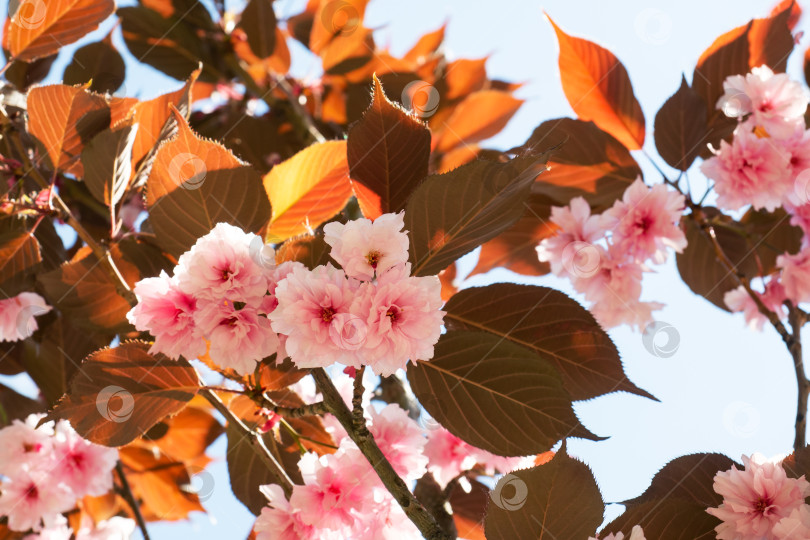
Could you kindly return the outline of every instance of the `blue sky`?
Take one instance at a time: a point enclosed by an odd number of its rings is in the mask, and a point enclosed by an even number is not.
[[[747,330],[740,315],[731,316],[691,293],[680,280],[672,257],[669,262],[645,277],[643,299],[664,302],[667,306],[655,318],[675,326],[680,338],[676,354],[662,359],[647,352],[639,333],[622,328],[609,331],[623,357],[627,374],[636,384],[660,398],[658,403],[622,392],[575,404],[579,418],[592,432],[610,438],[600,442],[570,440],[569,452],[591,465],[606,501],[621,501],[642,493],[657,470],[670,460],[687,453],[715,451],[737,458],[757,450],[767,455],[791,452],[796,387],[790,358],[777,334],[768,327],[761,334]],[[401,54],[422,34],[449,20],[445,45],[450,55],[472,58],[491,55],[487,65],[491,77],[528,82],[517,94],[528,101],[504,131],[487,144],[505,149],[523,142],[537,125],[551,118],[573,115],[559,84],[556,38],[542,11],[546,10],[566,32],[592,40],[612,50],[627,67],[648,123],[646,150],[655,156],[652,125],[656,110],[678,87],[682,72],[689,77],[699,55],[718,35],[757,16],[765,16],[773,4],[769,1],[742,0],[731,2],[632,0],[609,2],[574,0],[522,1],[446,0],[371,0],[365,24],[377,30],[376,40]],[[250,514],[231,496],[224,464],[225,441],[222,437],[210,450],[216,461],[211,466],[216,489],[206,504],[210,514],[194,516],[188,523],[149,525],[154,540],[194,536],[199,539],[245,538],[253,522]],[[180,85],[145,65],[134,66],[130,61],[125,93],[147,99]],[[469,279],[466,286],[514,280],[557,288],[576,297],[567,282],[553,277],[521,278],[504,270]],[[318,76],[318,62],[297,45],[293,47],[294,71],[300,75]],[[305,0],[277,0],[277,11],[282,18],[300,11]],[[801,58],[809,40],[804,39],[790,60],[788,72],[801,79]],[[634,153],[648,181],[660,181],[660,177],[641,152]],[[53,68],[57,81],[70,58],[70,46]],[[622,507],[611,506],[607,515],[617,515]],[[119,34],[115,41],[125,50]],[[803,20],[798,31],[808,27]],[[98,39],[104,30],[90,37]]]

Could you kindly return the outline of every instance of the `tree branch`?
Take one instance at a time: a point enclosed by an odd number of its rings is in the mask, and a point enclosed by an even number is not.
[[[323,397],[324,401],[372,466],[387,489],[402,508],[405,513],[427,540],[451,540],[451,536],[441,530],[434,518],[414,496],[405,483],[394,470],[381,451],[371,435],[366,428],[367,436],[362,436],[355,430],[353,413],[347,406],[324,369],[313,369],[312,374]]]
[[[211,403],[218,412],[223,415],[230,425],[232,425],[246,436],[251,444],[255,447],[260,458],[276,478],[288,499],[292,491],[293,483],[281,465],[266,446],[261,438],[254,431],[249,428],[236,416],[235,416],[215,393],[209,389],[205,388],[200,391],[201,395]]]
[[[121,461],[117,461],[115,468],[117,474],[122,485],[122,495],[130,507],[135,517],[135,519],[140,529],[145,540],[150,540],[146,524],[137,502],[132,491],[123,469]]]
[[[788,348],[792,356],[798,388],[797,410],[795,426],[794,452],[806,447],[807,414],[808,398],[810,394],[810,383],[805,372],[803,361],[801,337],[800,333],[805,320],[802,312],[791,304],[788,304],[789,316],[789,321],[792,329],[793,343]]]

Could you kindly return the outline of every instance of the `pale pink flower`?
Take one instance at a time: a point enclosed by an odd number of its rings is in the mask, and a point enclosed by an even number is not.
[[[565,263],[574,255],[570,252],[577,250],[577,246],[581,244],[586,246],[594,243],[604,236],[604,231],[601,224],[601,217],[590,214],[590,206],[583,197],[572,198],[568,206],[562,207],[551,207],[551,221],[560,228],[555,236],[542,240],[537,249],[538,257],[541,262],[549,262],[552,272],[556,275],[561,276],[571,272],[570,265]]]
[[[38,532],[23,536],[23,540],[71,540],[73,537],[73,530],[69,527],[66,519],[62,519],[55,524],[43,529]],[[76,540],[83,540],[77,536]]]
[[[781,277],[781,282],[784,287],[785,296],[795,303],[805,302],[810,301],[810,248],[804,248],[795,255],[789,254],[784,254],[777,257],[776,264],[782,270]]]
[[[52,462],[53,440],[53,422],[49,422],[36,429],[37,424],[44,415],[32,414],[27,417],[25,421],[15,420],[8,426],[0,429],[0,474],[7,476],[12,476],[22,468],[43,468]]]
[[[807,540],[810,536],[810,505],[804,504],[798,508],[794,509],[789,516],[782,519],[775,525],[772,532],[778,540]]]
[[[180,288],[185,292],[198,298],[216,301],[223,299],[244,302],[260,301],[267,291],[267,280],[262,267],[257,264],[250,251],[250,243],[256,236],[226,223],[218,223],[211,232],[197,240],[190,250],[180,256],[175,273]]]
[[[642,529],[638,524],[632,528],[630,536],[626,540],[646,540]],[[620,532],[614,534],[612,533],[602,538],[601,540],[625,540],[624,534]],[[587,540],[599,540],[599,536],[590,538]]]
[[[678,224],[686,203],[683,195],[668,189],[664,184],[657,184],[649,189],[639,177],[631,186],[626,189],[621,200],[617,200],[611,208],[602,214],[602,225],[604,229],[610,230],[612,243],[617,251],[638,263],[650,258],[659,265],[666,260],[668,248],[680,253],[688,243]]]
[[[139,302],[127,315],[127,319],[138,331],[148,331],[156,340],[150,349],[150,353],[161,353],[173,359],[177,359],[182,356],[192,360],[206,353],[206,344],[194,321],[194,315],[197,308],[197,299],[178,288],[176,279],[169,277],[163,270],[158,277],[146,278],[135,284],[134,292]]]
[[[496,473],[508,473],[514,470],[528,468],[533,466],[536,456],[514,457],[506,457],[493,454],[487,451],[472,447],[472,455],[476,460],[478,465],[483,468],[484,472],[488,475],[492,475]]]
[[[363,455],[355,448],[342,447],[337,453],[318,457],[313,454],[306,454],[299,460],[299,465],[305,485],[295,487],[290,498],[291,507],[301,510],[301,521],[315,527],[335,530],[352,527],[357,520],[371,509],[374,500],[369,497],[377,477]]]
[[[253,527],[256,534],[256,540],[323,540],[322,532],[314,527],[303,522],[301,518],[302,510],[294,509],[286,498],[280,486],[276,485],[267,485],[260,488],[269,501],[269,506],[263,508]]]
[[[21,468],[15,474],[0,485],[0,515],[7,516],[7,524],[10,529],[16,531],[39,530],[42,526],[48,527],[53,524],[59,515],[75,506],[76,497],[66,484],[54,479],[46,470]]]
[[[714,186],[717,193],[717,206],[735,211],[750,204],[757,209],[763,208],[772,211],[779,206],[789,190],[793,190],[789,154],[779,147],[779,143],[767,138],[761,138],[743,128],[736,128],[732,144],[721,141],[720,149],[701,165],[701,170],[706,176],[714,181]]]
[[[383,376],[392,375],[397,369],[405,368],[409,360],[428,360],[433,357],[435,344],[440,337],[444,314],[440,309],[443,303],[441,297],[441,284],[437,276],[419,277],[410,277],[410,263],[405,263],[389,270],[378,278],[376,283],[364,283],[351,309],[353,315],[366,318],[367,334],[363,349],[360,350],[364,364],[369,365],[376,374]]]
[[[804,171],[810,170],[810,130],[805,130],[803,126],[799,129],[790,137],[778,143],[788,155],[791,169],[791,177],[795,178]],[[808,202],[806,198],[800,202]]]
[[[287,336],[285,347],[288,354],[298,367],[308,368],[325,367],[337,362],[359,367],[357,356],[353,351],[344,349],[332,337],[332,326],[338,324],[334,318],[341,313],[350,314],[350,308],[359,282],[346,278],[344,272],[330,265],[316,267],[311,272],[305,268],[297,267],[284,279],[278,283],[275,293],[279,303],[277,308],[269,315],[274,331]]]
[[[94,527],[91,522],[82,525],[81,529],[76,534],[76,540],[124,540],[129,539],[134,532],[136,525],[135,521],[131,519],[116,516],[106,520],[100,521]]]
[[[31,336],[39,328],[35,317],[43,315],[53,310],[38,293],[24,292],[14,297],[0,300],[0,342],[12,342],[22,340]]]
[[[718,540],[779,540],[773,532],[773,527],[782,519],[790,516],[793,511],[804,505],[804,500],[810,493],[810,485],[803,476],[797,479],[787,477],[780,463],[769,462],[761,455],[755,454],[749,458],[743,455],[744,470],[738,470],[735,465],[728,471],[718,472],[714,479],[713,490],[723,496],[723,502],[718,508],[710,508],[706,511],[724,522],[715,528]]]
[[[368,516],[364,516],[365,520],[365,530],[353,537],[359,540],[423,540],[423,536],[397,503],[386,490],[380,489],[378,497],[383,500]]]
[[[785,138],[794,133],[797,127],[804,125],[803,118],[808,102],[807,94],[799,83],[792,81],[786,73],[775,74],[768,66],[754,67],[746,76],[736,75],[727,77],[723,84],[725,92],[718,101],[717,108],[723,110],[727,116],[741,118],[747,114],[751,115],[745,123],[764,128],[773,138]]]
[[[373,221],[363,218],[350,221],[345,224],[334,222],[324,225],[324,241],[331,246],[331,256],[343,269],[349,277],[367,281],[372,280],[375,274],[379,276],[390,268],[407,261],[409,244],[407,232],[402,230],[404,226],[404,213],[395,214],[390,213],[381,215]]]
[[[240,310],[230,301],[222,300],[218,302],[209,302],[195,313],[195,322],[210,341],[209,356],[214,363],[222,367],[234,369],[238,373],[244,375],[254,373],[257,362],[277,352],[279,344],[278,337],[271,327],[270,320],[259,314],[258,310],[250,305],[244,305]]]
[[[268,285],[267,290],[268,294],[263,298],[259,309],[261,313],[268,314],[275,310],[278,304],[278,301],[275,295],[277,285],[297,268],[306,271],[306,266],[297,261],[286,261],[266,272],[268,276]]]
[[[761,331],[768,318],[760,312],[756,303],[741,285],[737,288],[726,292],[724,296],[724,302],[732,312],[742,312],[746,322],[751,329]],[[783,303],[786,299],[784,288],[778,279],[772,277],[765,287],[764,293],[756,292],[765,305],[782,319],[786,317],[786,309]]]
[[[797,205],[794,205],[787,202],[783,205],[785,209],[791,216],[790,224],[801,228],[803,233],[803,240],[806,242],[807,237],[810,237],[810,172],[806,175],[807,183],[806,187],[799,188],[802,190],[806,190],[806,194],[803,195],[805,203]]]
[[[424,454],[429,459],[428,470],[440,486],[444,486],[461,472],[472,469],[477,464],[476,449],[442,427],[438,427],[428,432],[428,440],[424,447]]]
[[[53,449],[56,468],[53,472],[55,477],[67,484],[78,499],[86,495],[98,496],[103,495],[112,490],[113,484],[112,471],[118,459],[118,451],[114,448],[109,448],[95,444],[84,439],[64,420],[60,420],[56,425]]]
[[[369,430],[383,453],[399,476],[408,481],[420,479],[425,473],[428,459],[423,453],[423,449],[427,441],[422,430],[416,422],[408,416],[407,412],[397,405],[389,404],[378,412],[373,407],[370,411],[371,420]]]

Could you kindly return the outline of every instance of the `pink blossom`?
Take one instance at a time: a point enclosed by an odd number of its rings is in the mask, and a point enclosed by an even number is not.
[[[269,506],[263,508],[260,515],[255,522],[254,529],[256,533],[256,540],[325,540],[325,536],[316,528],[303,522],[301,518],[302,510],[293,508],[279,485],[267,485],[260,488],[269,501]]]
[[[786,296],[795,303],[805,302],[810,301],[810,248],[804,248],[795,255],[787,254],[780,255],[776,261],[777,267],[782,268],[781,281],[784,287],[784,291]]]
[[[68,525],[67,520],[63,518],[56,523],[35,533],[24,536],[22,540],[71,540],[73,537],[73,530]],[[78,536],[76,540],[80,540]]]
[[[53,421],[36,428],[37,424],[44,415],[32,414],[27,417],[25,421],[15,420],[8,426],[0,430],[0,474],[7,476],[13,476],[15,472],[23,468],[41,469],[51,463],[53,447]]]
[[[743,455],[744,470],[740,471],[734,465],[730,470],[717,473],[713,485],[714,491],[723,496],[723,502],[718,508],[710,508],[706,511],[724,522],[715,528],[718,540],[779,540],[771,530],[782,519],[790,516],[792,512],[802,506],[806,497],[810,494],[810,485],[803,476],[797,479],[787,477],[780,463],[769,462],[761,455],[755,454],[749,458]]]
[[[685,203],[683,195],[668,189],[664,184],[657,184],[649,189],[640,178],[624,191],[623,199],[615,201],[614,206],[602,214],[602,226],[612,232],[611,239],[616,250],[639,263],[651,257],[655,263],[660,264],[666,260],[668,247],[680,253],[687,243],[684,233],[678,225]]]
[[[116,516],[106,520],[99,521],[94,527],[90,519],[83,521],[82,526],[76,534],[76,540],[124,540],[130,538],[136,527],[135,521],[132,519]]]
[[[394,404],[389,404],[378,412],[372,408],[370,412],[371,422],[369,429],[381,450],[399,476],[407,481],[420,479],[425,473],[428,459],[423,453],[423,449],[427,441],[422,430],[415,421],[411,419],[406,411]]]
[[[724,296],[724,302],[732,312],[742,312],[748,325],[754,330],[761,331],[768,318],[760,312],[756,303],[741,285],[737,288],[726,292]],[[786,299],[784,288],[776,278],[772,278],[766,285],[764,293],[757,293],[767,308],[779,315],[782,320],[786,317],[786,309],[783,303]]]
[[[98,496],[106,494],[113,486],[112,472],[118,458],[117,449],[104,447],[88,441],[79,436],[66,421],[60,420],[56,425],[54,446],[54,458],[56,463],[55,476],[68,485],[78,499],[86,495]]]
[[[805,130],[802,123],[802,127],[795,132],[792,136],[779,143],[780,145],[788,155],[791,169],[791,177],[795,178],[804,171],[810,169],[810,130]],[[805,197],[802,202],[808,202],[804,193]]]
[[[278,303],[275,293],[278,284],[289,275],[297,268],[306,271],[306,267],[302,263],[295,261],[286,261],[266,272],[268,276],[268,281],[267,294],[263,299],[259,309],[261,313],[268,314],[272,312],[277,307]]]
[[[378,479],[374,471],[357,448],[343,447],[334,454],[318,457],[313,454],[306,454],[299,460],[299,465],[305,485],[295,487],[289,501],[293,508],[302,510],[301,521],[315,527],[336,530],[352,527],[360,516],[366,515],[374,501],[368,495]]]
[[[428,470],[440,485],[444,486],[461,472],[472,469],[478,461],[474,455],[475,449],[471,446],[442,427],[428,431],[428,440],[424,448],[424,453],[429,461]]]
[[[343,271],[329,265],[316,267],[311,273],[305,268],[297,267],[284,279],[278,283],[275,293],[279,303],[277,308],[269,315],[274,331],[288,336],[285,345],[286,351],[299,368],[327,367],[336,362],[359,367],[357,356],[354,352],[341,347],[341,343],[335,341],[332,336],[332,327],[338,324],[334,318],[340,314],[350,314],[350,308],[359,282],[347,279]]]
[[[788,153],[779,147],[779,143],[767,138],[761,138],[743,128],[736,128],[732,144],[722,141],[719,151],[701,165],[701,171],[709,178],[714,180],[718,206],[731,210],[736,210],[750,204],[757,209],[763,208],[772,211],[779,206],[789,190],[793,189],[792,182],[793,178]]]
[[[791,216],[790,224],[801,228],[804,235],[805,239],[810,235],[810,173],[806,175],[807,185],[800,190],[806,190],[802,196],[805,203],[797,205],[793,205],[787,202],[783,205]],[[797,183],[798,186],[798,178]]]
[[[807,540],[810,536],[810,505],[804,504],[799,507],[794,509],[788,516],[780,520],[774,527],[772,532],[778,540]]]
[[[190,250],[180,256],[175,273],[180,289],[194,297],[216,301],[223,299],[245,302],[260,301],[267,291],[267,280],[262,268],[255,261],[250,251],[250,243],[256,236],[226,223],[218,223],[211,232],[197,240]]]
[[[402,510],[398,504],[387,491],[380,489],[378,497],[383,500],[372,513],[366,517],[365,530],[360,534],[356,536],[357,540],[423,540],[423,536]]]
[[[642,529],[638,524],[632,528],[630,536],[626,540],[646,540]],[[608,535],[600,540],[625,540],[624,534],[620,532],[618,533],[612,533]],[[588,540],[599,540],[598,537],[592,537]]]
[[[437,276],[419,277],[410,277],[410,264],[406,263],[391,269],[379,277],[376,283],[364,283],[350,311],[357,317],[366,318],[367,334],[362,354],[364,364],[369,365],[377,375],[387,376],[406,366],[409,360],[429,360],[434,355],[434,345],[438,341],[445,312],[441,311],[441,284]]]
[[[76,498],[67,485],[54,479],[46,470],[22,468],[4,482],[0,488],[0,515],[7,516],[8,520],[7,524],[10,529],[16,531],[39,530],[43,525],[47,527],[54,523],[58,515],[74,507]]]
[[[725,92],[718,101],[717,108],[723,110],[727,116],[740,118],[748,114],[752,115],[746,122],[752,125],[764,128],[771,137],[785,138],[794,133],[797,127],[804,125],[803,118],[808,102],[807,94],[799,83],[790,80],[788,74],[774,74],[770,68],[765,65],[753,68],[746,76],[736,75],[727,77],[723,84]]]
[[[404,226],[404,212],[396,214],[383,214],[373,221],[364,218],[351,221],[345,224],[334,222],[324,225],[324,241],[331,246],[331,256],[343,269],[349,277],[367,281],[372,280],[375,274],[379,276],[391,268],[408,260],[409,239],[406,232],[402,230]]]
[[[177,359],[182,355],[190,360],[206,353],[206,344],[194,321],[194,315],[197,308],[197,300],[192,296],[184,292],[178,287],[176,279],[169,277],[164,271],[157,277],[143,279],[136,284],[134,291],[139,303],[127,314],[127,319],[140,331],[148,331],[156,340],[150,349],[150,353],[162,353],[171,358]]]
[[[52,307],[48,305],[42,297],[36,293],[30,292],[24,292],[14,297],[0,300],[0,342],[10,342],[22,340],[31,336],[39,328],[35,318],[51,311]]]
[[[600,216],[591,216],[590,206],[584,198],[576,197],[570,201],[569,206],[563,207],[551,207],[551,221],[560,228],[556,236],[542,240],[537,249],[538,257],[541,262],[549,262],[553,273],[560,276],[570,273],[570,264],[565,264],[564,260],[572,258],[570,252],[577,243],[589,245],[599,240],[604,234]]]
[[[208,338],[210,342],[209,354],[213,362],[222,367],[234,369],[238,373],[244,375],[253,373],[257,362],[277,352],[279,344],[278,336],[273,332],[269,319],[259,314],[258,310],[250,305],[244,305],[240,310],[230,301],[223,300],[218,302],[209,302],[195,313],[195,323]]]

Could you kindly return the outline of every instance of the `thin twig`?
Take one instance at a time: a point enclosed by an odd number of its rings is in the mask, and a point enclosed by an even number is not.
[[[805,320],[803,314],[790,303],[788,302],[789,321],[791,326],[793,339],[792,344],[789,348],[793,361],[798,388],[797,411],[795,425],[794,451],[798,451],[806,446],[807,415],[808,397],[810,394],[810,383],[805,372],[803,361],[801,337],[800,333]]]
[[[451,540],[452,537],[441,529],[434,518],[416,498],[402,479],[396,472],[381,451],[370,433],[364,438],[355,431],[352,411],[348,407],[326,372],[322,369],[313,369],[312,374],[323,396],[324,402],[330,407],[330,412],[336,417],[371,465],[387,489],[398,503],[409,518],[427,540]]]
[[[137,523],[145,540],[150,540],[146,524],[137,502],[132,491],[123,469],[122,463],[118,460],[115,469],[122,485],[122,495],[130,507],[135,517]]]
[[[237,416],[233,414],[217,395],[209,389],[205,388],[200,391],[200,394],[212,404],[216,410],[225,417],[229,424],[241,432],[256,449],[259,457],[275,477],[288,498],[292,492],[293,483],[282,466],[276,459],[264,443],[261,437],[242,422]]]

